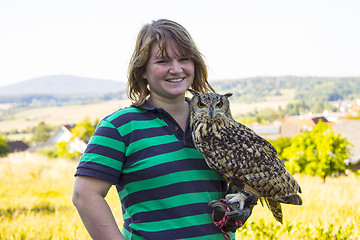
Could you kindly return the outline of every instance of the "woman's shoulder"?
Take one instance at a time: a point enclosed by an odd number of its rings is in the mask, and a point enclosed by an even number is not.
[[[135,107],[131,105],[127,107],[121,108],[110,114],[105,117],[104,120],[111,121],[113,119],[133,113],[141,113],[145,111],[145,110]]]
[[[148,111],[146,110],[132,105],[127,107],[121,108],[110,114],[105,117],[102,121],[106,121],[112,123],[120,123],[125,124],[123,123],[128,122],[133,120],[136,118],[141,118],[142,113],[144,113]]]

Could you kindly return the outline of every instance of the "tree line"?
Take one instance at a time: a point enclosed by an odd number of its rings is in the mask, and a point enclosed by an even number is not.
[[[360,77],[308,77],[286,76],[280,77],[266,77],[248,78],[233,80],[216,81],[211,83],[214,88],[219,92],[232,92],[234,101],[237,101],[250,103],[264,101],[267,96],[282,96],[281,90],[295,90],[294,102],[290,103],[285,110],[294,114],[297,115],[301,112],[321,112],[325,110],[329,110],[333,107],[328,103],[332,101],[348,100],[352,100],[360,97]]]

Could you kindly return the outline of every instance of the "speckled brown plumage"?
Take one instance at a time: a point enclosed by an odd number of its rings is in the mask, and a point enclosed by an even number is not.
[[[214,93],[200,93],[190,90],[194,95],[191,101],[191,126],[193,133],[193,139],[196,147],[203,155],[206,161],[209,166],[238,187],[240,189],[245,189],[257,198],[264,198],[267,205],[272,212],[276,220],[282,223],[282,212],[280,203],[302,205],[302,198],[297,194],[301,192],[300,186],[289,172],[285,169],[284,165],[277,155],[275,148],[267,141],[258,135],[252,130],[234,120],[231,115],[228,98],[231,94],[222,95]]]

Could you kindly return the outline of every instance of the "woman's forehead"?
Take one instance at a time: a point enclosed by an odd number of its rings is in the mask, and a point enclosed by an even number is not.
[[[178,44],[173,40],[168,40],[166,41],[162,40],[162,41],[154,43],[151,48],[152,50],[152,55],[156,57],[156,58],[161,57],[177,57],[186,55],[184,53],[184,52]]]

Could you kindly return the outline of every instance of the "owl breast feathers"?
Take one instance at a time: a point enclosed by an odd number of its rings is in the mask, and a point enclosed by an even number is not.
[[[289,172],[285,168],[283,163],[278,157],[275,148],[267,141],[252,130],[233,119],[230,110],[228,98],[233,94],[228,94],[222,95],[214,93],[199,93],[193,90],[189,90],[193,95],[190,108],[191,120],[190,124],[192,129],[193,138],[196,148],[201,152],[210,168],[216,171],[234,185],[240,190],[245,190],[255,197],[261,200],[264,199],[267,205],[272,212],[276,220],[282,223],[282,212],[280,203],[302,205],[302,198],[297,194],[301,192],[300,186]]]

